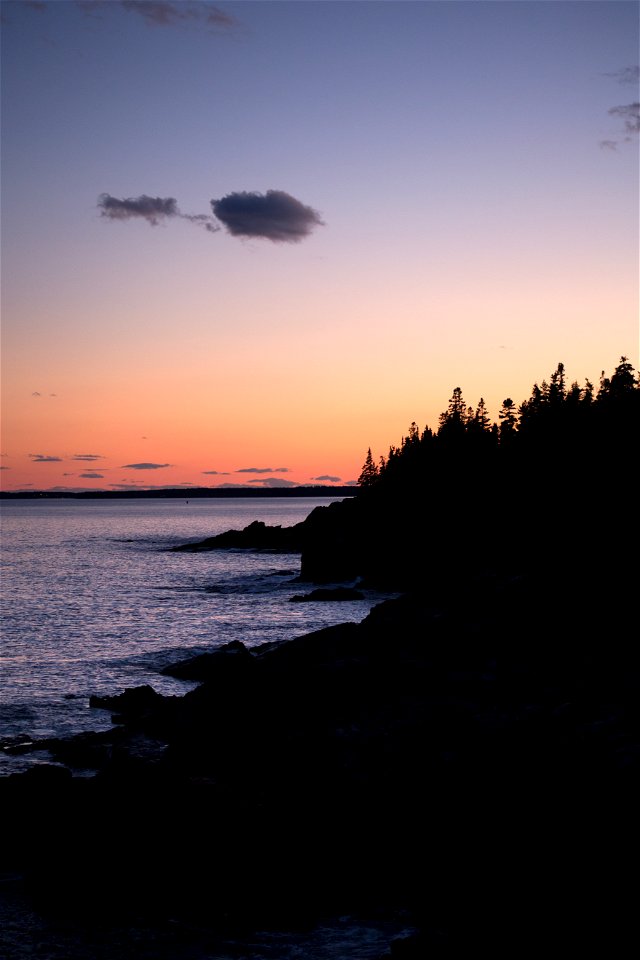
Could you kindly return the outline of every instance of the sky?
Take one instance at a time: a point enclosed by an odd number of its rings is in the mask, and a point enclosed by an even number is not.
[[[4,490],[348,483],[357,479],[369,446],[376,458],[402,439],[412,421],[434,428],[456,385],[473,407],[483,397],[493,420],[506,396],[520,402],[563,361],[570,382],[612,373],[622,354],[638,365],[638,2],[490,0],[191,3],[165,0],[3,0],[2,13],[1,267],[2,271],[2,481]]]

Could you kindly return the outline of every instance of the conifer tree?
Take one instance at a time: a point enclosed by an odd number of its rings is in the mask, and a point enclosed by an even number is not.
[[[371,448],[369,446],[367,453],[361,472],[358,479],[358,482],[361,487],[370,487],[377,479],[379,475],[379,471],[372,454]]]

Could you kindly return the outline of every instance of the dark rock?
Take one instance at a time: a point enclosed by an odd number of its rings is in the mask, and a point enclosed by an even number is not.
[[[302,548],[302,523],[297,524],[290,527],[270,526],[261,521],[254,521],[242,530],[230,530],[202,541],[180,545],[170,548],[174,552],[200,552],[221,549],[228,549],[233,548],[258,550],[272,552],[300,552]]]
[[[136,714],[147,711],[156,706],[164,698],[149,685],[144,685],[134,688],[127,688],[122,694],[111,696],[91,696],[89,700],[90,707],[112,710],[123,715]]]
[[[32,737],[27,734],[18,734],[18,735],[0,738],[0,749],[10,754],[15,754],[23,752],[27,752],[35,748],[35,743]]]
[[[40,763],[32,766],[26,771],[22,775],[28,783],[32,783],[40,787],[54,787],[57,785],[66,783],[72,776],[71,772],[67,767],[49,763]],[[21,775],[14,774],[13,776],[16,777]]]
[[[365,599],[364,594],[355,588],[345,587],[338,587],[331,589],[327,588],[325,589],[320,588],[312,591],[308,594],[300,595],[295,595],[290,598],[290,602],[343,601],[349,601]]]
[[[232,641],[214,651],[196,656],[165,667],[161,670],[162,674],[184,680],[205,681],[214,678],[225,678],[245,671],[251,666],[253,659],[252,655],[246,647],[239,641]]]

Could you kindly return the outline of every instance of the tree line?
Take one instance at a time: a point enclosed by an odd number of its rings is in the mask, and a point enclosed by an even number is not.
[[[483,397],[475,407],[466,404],[460,386],[454,388],[446,410],[440,414],[438,429],[420,429],[414,421],[399,445],[391,445],[387,456],[381,456],[377,463],[369,447],[358,481],[361,489],[396,487],[397,483],[419,479],[420,475],[452,461],[482,464],[514,463],[534,457],[554,454],[563,462],[580,451],[599,456],[612,451],[624,440],[630,445],[640,410],[640,378],[627,358],[622,356],[612,375],[607,377],[603,370],[597,390],[588,379],[581,387],[577,381],[567,385],[564,363],[559,363],[548,379],[533,385],[530,397],[518,405],[509,397],[505,398],[499,411],[497,422],[492,422]]]

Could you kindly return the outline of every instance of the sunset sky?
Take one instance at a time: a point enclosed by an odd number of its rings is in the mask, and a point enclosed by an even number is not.
[[[394,2],[173,2],[2,1],[2,477],[4,489],[106,489],[217,484],[343,482],[356,480],[369,445],[377,457],[400,440],[412,420],[435,427],[456,385],[474,407],[482,394],[494,420],[505,396],[519,402],[562,361],[571,382],[610,373],[624,353],[638,368],[638,4],[634,2]]]

